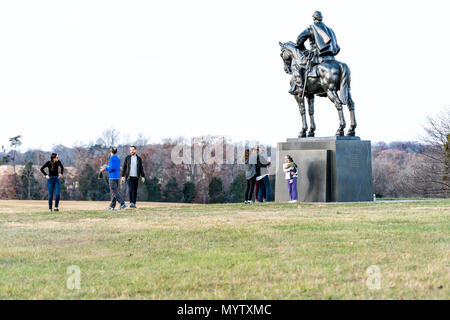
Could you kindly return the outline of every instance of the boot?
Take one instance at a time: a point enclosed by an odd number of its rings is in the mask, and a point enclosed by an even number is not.
[[[296,85],[295,81],[289,90],[289,93],[293,95],[296,95],[298,91],[297,90],[297,83]]]

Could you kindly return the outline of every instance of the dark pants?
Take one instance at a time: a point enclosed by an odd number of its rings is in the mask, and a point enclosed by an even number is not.
[[[255,176],[251,178],[246,180],[247,184],[246,183],[245,200],[246,201],[252,200],[253,196],[253,192],[255,185],[256,180],[256,176]]]
[[[258,191],[258,201],[262,202],[264,193],[265,193],[265,197],[266,201],[271,201],[270,183],[269,178],[270,177],[266,176],[264,178],[258,181],[258,186],[259,184]]]
[[[263,188],[264,191],[264,183],[263,185],[262,181],[256,181],[256,177],[255,179],[255,186],[254,191],[255,201],[259,201],[258,199],[259,193],[259,189],[262,188]],[[263,193],[264,195],[264,192]]]
[[[60,181],[58,177],[56,176],[50,176],[50,179],[47,179],[46,186],[47,184],[48,194],[48,199],[49,209],[52,209],[53,195],[54,193],[55,195],[55,208],[58,208],[59,204],[60,196]]]
[[[129,177],[127,181],[128,185],[128,187],[130,203],[136,204],[137,195],[138,185],[138,177]]]
[[[123,198],[119,191],[119,180],[111,180],[110,178],[109,182],[111,201],[110,206],[111,208],[115,208],[116,204],[116,201],[120,203],[120,205],[123,205],[125,203]]]

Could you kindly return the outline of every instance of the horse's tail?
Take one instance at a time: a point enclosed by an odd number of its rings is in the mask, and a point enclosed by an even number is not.
[[[339,63],[341,76],[340,79],[340,96],[341,100],[344,105],[348,105],[350,88],[351,76],[349,67],[344,63]]]

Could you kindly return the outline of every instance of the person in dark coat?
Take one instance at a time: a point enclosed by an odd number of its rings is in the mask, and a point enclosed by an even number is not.
[[[142,163],[142,159],[137,155],[135,146],[130,146],[130,153],[125,159],[121,174],[122,178],[122,181],[127,181],[128,187],[130,204],[129,208],[136,208],[137,194],[139,178],[141,178],[142,183],[146,182],[145,181],[145,175]]]
[[[256,181],[256,174],[257,176],[256,167],[256,155],[251,155],[249,149],[246,149],[244,155],[244,159],[246,183],[245,199],[244,203],[249,204],[253,203],[253,192],[255,187]]]
[[[56,153],[52,153],[49,161],[48,161],[42,166],[40,170],[47,179],[48,199],[49,210],[52,211],[53,198],[53,194],[55,194],[55,204],[54,211],[57,212],[59,211],[60,192],[60,179],[64,172],[64,168],[61,162],[60,162]],[[48,173],[44,171],[48,167]],[[58,171],[60,167],[60,172]]]

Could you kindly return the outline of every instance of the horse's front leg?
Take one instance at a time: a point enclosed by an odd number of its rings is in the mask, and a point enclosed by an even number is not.
[[[306,137],[306,133],[308,129],[308,127],[306,117],[306,111],[304,99],[300,96],[298,95],[294,95],[295,98],[299,107],[300,114],[302,119],[302,129],[297,137],[302,138]]]
[[[344,131],[346,124],[344,117],[342,105],[342,103],[338,96],[336,91],[327,90],[327,94],[328,98],[334,103],[336,108],[338,112],[339,120],[339,127],[336,133],[336,136],[344,136]]]
[[[314,137],[315,135],[315,131],[316,127],[314,117],[314,95],[309,95],[307,98],[308,106],[308,110],[310,121],[310,128],[308,133],[308,137]]]
[[[355,115],[355,110],[354,112],[355,106],[354,108],[354,103],[351,97],[350,92],[348,92],[348,107],[350,115],[350,120],[351,122],[350,127],[347,133],[347,136],[355,136],[355,130],[357,125]]]

